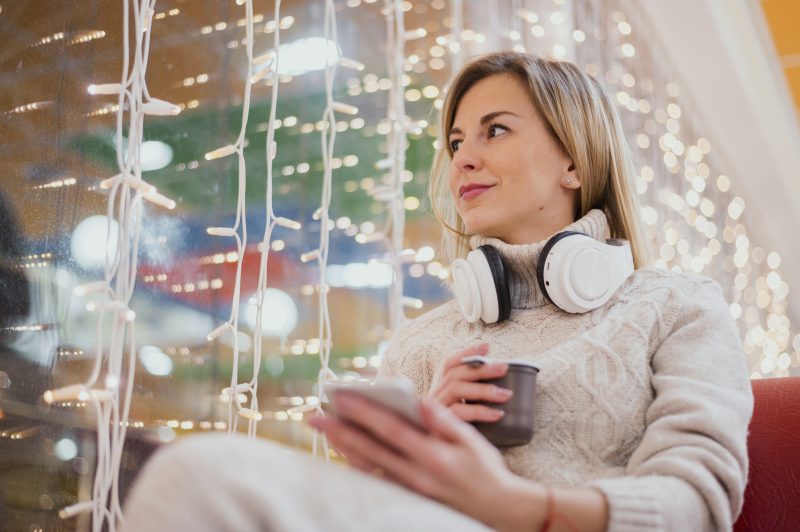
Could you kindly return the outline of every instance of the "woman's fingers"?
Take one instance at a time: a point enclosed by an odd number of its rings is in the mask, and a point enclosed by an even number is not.
[[[312,426],[324,432],[335,449],[346,457],[349,463],[362,470],[369,472],[379,467],[389,470],[403,468],[404,459],[385,446],[381,445],[361,430],[333,416],[327,416],[323,419],[313,421]]]
[[[441,388],[435,396],[437,400],[445,406],[449,406],[462,400],[473,401],[485,401],[497,403],[502,403],[507,401],[512,395],[512,391],[492,384],[463,381],[452,381]]]
[[[334,438],[339,441],[338,436],[328,436],[329,441],[338,454],[344,457],[348,464],[352,467],[367,474],[398,482],[397,477],[382,467],[368,456],[364,456],[358,452],[355,448],[348,447],[346,442],[340,442],[334,445]],[[343,446],[340,449],[337,445]]]
[[[464,381],[472,382],[484,380],[490,380],[502,377],[508,371],[508,364],[504,363],[496,363],[494,362],[474,367],[463,365],[457,366],[449,370],[445,373],[437,384],[435,389],[428,395],[433,395],[441,400],[442,391],[457,382]]]
[[[329,435],[328,439],[334,449],[336,449],[337,453],[344,457],[349,465],[354,468],[362,471],[366,473],[371,473],[378,469],[378,466],[367,458],[355,453],[338,448],[334,443],[333,439]]]
[[[422,402],[421,414],[423,422],[428,430],[453,443],[459,443],[469,445],[475,444],[476,438],[482,438],[474,427],[464,422],[463,418],[456,414],[453,407],[449,409],[443,406],[434,400],[427,399]],[[459,404],[458,407],[477,406],[482,405],[465,405]],[[495,417],[494,421],[500,418]]]
[[[455,403],[449,406],[450,411],[456,415],[460,419],[467,422],[479,421],[482,422],[495,422],[500,420],[505,413],[501,410],[489,407],[484,405],[474,404]]]
[[[488,342],[471,346],[445,359],[444,370],[446,372],[450,369],[455,367],[461,364],[461,360],[467,356],[484,355],[488,354],[489,348]]]
[[[313,427],[325,433],[329,440],[336,449],[340,449],[345,455],[349,463],[360,470],[383,477],[421,492],[431,490],[429,474],[415,467],[413,459],[393,451],[382,442],[377,440],[371,435],[348,421],[339,420],[334,416],[327,416],[323,418],[315,418],[310,422]],[[420,452],[425,452],[427,446],[420,445]]]
[[[508,364],[501,362],[491,362],[474,366],[466,364],[461,364],[445,371],[440,382],[444,383],[456,380],[473,381],[497,378],[501,377],[507,372]]]
[[[387,446],[394,449],[407,456],[414,456],[427,442],[427,437],[421,428],[414,426],[411,422],[389,409],[353,393],[343,392],[337,396],[337,411],[339,417],[362,429],[377,440]]]

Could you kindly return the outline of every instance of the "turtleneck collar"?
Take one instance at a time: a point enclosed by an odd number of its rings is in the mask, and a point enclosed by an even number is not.
[[[497,238],[475,235],[470,238],[470,248],[474,250],[481,245],[490,245],[499,251],[509,272],[507,273],[510,291],[512,308],[519,308],[523,309],[534,308],[545,304],[546,300],[540,290],[537,280],[537,266],[541,252],[549,238],[536,243],[520,245],[514,245],[508,244]],[[610,235],[607,219],[602,210],[593,209],[583,217],[558,232],[573,231],[584,233],[599,241],[605,241]]]

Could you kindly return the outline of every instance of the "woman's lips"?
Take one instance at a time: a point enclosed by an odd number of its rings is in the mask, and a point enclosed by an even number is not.
[[[462,194],[461,199],[465,201],[477,197],[494,186],[486,186],[472,187],[466,191]]]

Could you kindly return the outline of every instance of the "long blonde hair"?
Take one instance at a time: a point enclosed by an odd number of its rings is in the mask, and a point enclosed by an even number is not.
[[[550,132],[573,162],[581,182],[574,215],[577,220],[593,209],[600,209],[606,214],[612,238],[621,238],[630,241],[635,268],[647,266],[651,258],[650,245],[640,219],[638,202],[631,184],[634,170],[617,111],[607,94],[599,83],[570,62],[546,60],[526,53],[505,51],[485,55],[465,65],[452,81],[440,113],[440,138],[431,170],[429,190],[434,215],[443,226],[443,259],[448,263],[467,254],[469,250],[469,237],[448,189],[447,177],[452,155],[447,141],[458,104],[465,93],[481,79],[498,74],[511,74],[520,79],[528,88],[532,102],[543,118]]]

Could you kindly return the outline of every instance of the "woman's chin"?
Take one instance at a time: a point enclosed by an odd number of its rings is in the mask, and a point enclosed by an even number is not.
[[[484,220],[465,220],[465,225],[466,229],[469,234],[500,238],[501,232],[496,224],[489,223]]]

